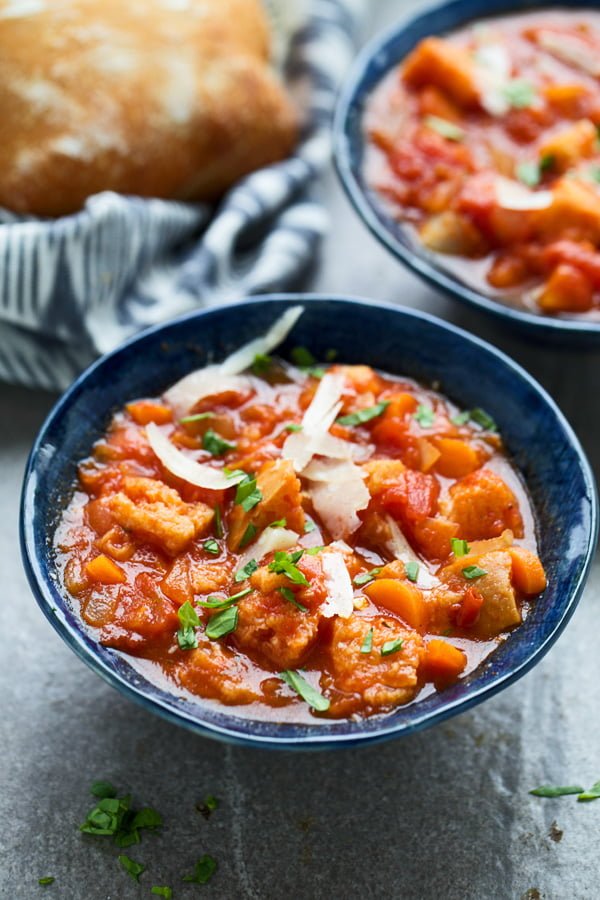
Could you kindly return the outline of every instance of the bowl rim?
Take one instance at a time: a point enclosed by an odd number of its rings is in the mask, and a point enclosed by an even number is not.
[[[443,290],[445,294],[470,306],[491,314],[507,324],[536,333],[539,338],[559,337],[595,341],[600,338],[600,321],[556,318],[537,314],[510,306],[460,281],[450,272],[437,267],[420,248],[412,249],[402,243],[378,215],[376,204],[368,201],[368,193],[355,173],[351,149],[354,143],[351,133],[351,121],[355,113],[361,121],[363,116],[362,106],[364,97],[369,96],[385,76],[406,57],[407,53],[381,66],[377,62],[377,56],[385,51],[403,32],[419,25],[422,20],[442,10],[456,9],[456,19],[451,30],[462,27],[470,21],[493,16],[527,11],[538,6],[546,8],[542,0],[534,0],[526,7],[517,5],[517,0],[496,0],[493,11],[481,0],[482,11],[478,14],[460,12],[468,4],[463,0],[442,0],[426,4],[417,11],[401,16],[395,24],[387,27],[370,39],[357,55],[341,87],[336,105],[333,124],[333,155],[334,167],[344,190],[353,207],[369,230],[390,252],[412,271],[433,287]],[[372,65],[378,70],[377,80],[367,90],[368,72]],[[448,33],[445,29],[433,34]]]
[[[193,311],[145,330],[129,339],[91,364],[56,402],[44,420],[29,454],[24,474],[19,513],[19,532],[22,560],[29,584],[38,605],[55,630],[74,652],[97,674],[121,693],[143,707],[204,737],[217,738],[233,744],[279,749],[308,750],[331,749],[375,743],[416,732],[471,708],[518,680],[542,659],[564,630],[576,607],[585,586],[596,548],[599,521],[597,488],[592,469],[578,438],[557,404],[535,378],[506,354],[480,338],[429,313],[360,297],[336,294],[289,294],[273,293]],[[445,332],[455,340],[468,342],[492,357],[527,385],[551,411],[566,440],[575,452],[579,472],[589,504],[590,525],[581,567],[562,615],[553,628],[516,667],[495,676],[489,684],[474,688],[468,696],[451,700],[439,709],[416,716],[409,722],[390,722],[389,716],[381,716],[378,727],[368,732],[333,733],[321,732],[299,736],[264,734],[241,731],[235,727],[224,726],[202,719],[202,710],[193,715],[176,708],[174,694],[169,701],[149,695],[126,680],[103,663],[84,641],[81,633],[70,627],[56,611],[53,593],[65,600],[65,595],[45,577],[37,553],[34,495],[38,456],[44,445],[47,433],[69,406],[85,388],[88,379],[110,363],[114,357],[150,340],[159,333],[225,310],[232,315],[273,300],[291,307],[297,303],[315,305],[324,300],[348,307],[367,307],[375,312],[380,309],[427,323]],[[285,723],[270,722],[266,725],[285,729]],[[248,722],[252,720],[238,717],[238,721]]]

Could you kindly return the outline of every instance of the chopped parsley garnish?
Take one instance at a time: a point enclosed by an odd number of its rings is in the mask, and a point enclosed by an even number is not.
[[[151,894],[165,898],[167,900],[172,900],[173,895],[172,888],[168,886],[153,886],[151,889]]]
[[[297,671],[291,670],[286,670],[280,673],[281,679],[287,684],[306,701],[309,706],[317,711],[322,712],[327,711],[330,705],[330,701],[308,683]]]
[[[214,508],[214,526],[215,536],[218,538],[223,538],[224,534],[222,519],[221,509],[218,503]]]
[[[532,106],[536,99],[536,93],[535,86],[530,82],[524,79],[519,78],[515,78],[506,83],[502,90],[503,95],[512,108],[521,109]]]
[[[242,537],[240,541],[239,548],[242,549],[248,545],[254,538],[257,532],[257,528],[253,523],[249,523],[246,528]]]
[[[177,633],[178,642],[180,649],[184,650],[193,649],[198,646],[198,642],[195,630],[200,624],[200,620],[196,611],[189,601],[185,601],[178,609],[178,616],[181,626]]]
[[[537,186],[541,179],[541,167],[537,160],[525,160],[518,164],[515,171],[518,179],[520,181],[527,186],[532,188]]]
[[[54,883],[55,879],[53,876],[44,876],[40,878],[39,877],[38,883],[41,885],[49,885]]]
[[[344,416],[337,419],[337,424],[345,426],[354,426],[363,424],[381,415],[389,405],[389,401],[383,401],[375,405]]]
[[[470,417],[470,411],[467,410],[457,414],[450,419],[451,423],[457,426],[461,426],[465,424],[469,421]]]
[[[305,347],[298,346],[291,350],[291,358],[295,365],[301,368],[309,367],[315,365],[316,360],[312,353]]]
[[[145,870],[145,866],[136,862],[129,857],[123,854],[118,856],[118,859],[124,869],[136,882],[139,882],[139,877]]]
[[[468,543],[466,540],[455,538],[451,538],[451,548],[453,553],[456,558],[462,557],[466,555],[470,552],[470,548]]]
[[[286,430],[293,433],[302,431],[303,427],[301,424],[293,423],[289,423],[284,426],[285,430]]]
[[[281,518],[281,519],[271,522],[269,526],[271,528],[276,528],[281,527],[285,528],[287,524],[287,522],[286,518]]]
[[[221,456],[230,451],[236,449],[236,445],[227,441],[224,439],[212,429],[209,429],[204,433],[202,445],[205,450],[214,456]]]
[[[93,783],[90,789],[92,795],[100,799],[117,797],[117,789],[109,782],[101,780],[93,782]]]
[[[231,606],[212,616],[206,626],[205,631],[206,636],[211,640],[215,640],[235,631],[238,621],[238,610],[236,606]]]
[[[360,650],[361,654],[367,654],[372,651],[374,630],[371,626],[369,630],[366,634],[362,643]]]
[[[257,562],[255,559],[251,559],[237,572],[234,578],[236,583],[242,582],[252,575],[259,567]]]
[[[262,499],[262,494],[260,490],[257,486],[256,477],[253,475],[246,475],[243,481],[239,482],[236,489],[236,493],[234,501],[235,505],[241,505],[244,511],[248,512],[258,504]]]
[[[207,819],[209,819],[212,813],[218,808],[219,804],[218,799],[211,795],[208,795],[202,803],[197,804],[196,809]]]
[[[206,884],[214,874],[217,868],[217,862],[212,856],[205,854],[196,862],[193,873],[189,875],[184,876],[182,880],[189,883]]]
[[[476,565],[471,565],[462,569],[462,572],[465,578],[469,580],[474,580],[479,578],[488,574],[486,571]]]
[[[381,567],[376,567],[365,573],[361,573],[354,578],[353,581],[356,586],[361,586],[368,583],[373,580],[375,576],[381,572]]]
[[[475,408],[470,411],[470,419],[473,421],[485,430],[492,431],[497,431],[497,425],[493,419],[486,411],[481,408]]]
[[[308,585],[309,583],[303,573],[299,570],[295,564],[299,561],[304,551],[300,550],[295,552],[277,551],[272,562],[268,566],[269,570],[277,574],[283,574],[291,581],[296,584]]]
[[[213,412],[209,411],[191,415],[180,419],[180,424],[191,424],[200,421],[202,421],[210,417],[214,416]]]
[[[417,410],[413,416],[422,428],[429,428],[433,426],[435,419],[435,415],[433,409],[423,404],[419,404]]]
[[[412,582],[416,582],[418,578],[420,566],[416,561],[410,561],[405,564],[405,572],[408,580]]]
[[[459,142],[463,140],[465,136],[465,131],[454,123],[441,117],[434,115],[427,115],[424,119],[424,124],[446,139]]]
[[[217,597],[209,596],[206,601],[196,601],[197,604],[203,608],[214,609],[223,609],[231,605],[251,593],[253,589],[250,586],[234,594],[227,598],[222,599]]]
[[[203,543],[203,549],[207,552],[213,555],[217,555],[220,553],[220,549],[219,545],[216,540],[211,538],[207,540]]]
[[[591,801],[593,800],[600,799],[600,781],[597,781],[591,788],[587,790],[582,792],[578,797],[578,801],[581,802]]]
[[[382,645],[381,651],[381,655],[384,656],[390,655],[400,650],[403,644],[403,639],[396,639],[387,641]]]
[[[293,605],[302,612],[308,612],[308,609],[300,603],[297,600],[294,593],[290,588],[285,587],[281,587],[277,589],[278,591],[284,599]]]
[[[304,533],[310,533],[316,530],[317,527],[315,522],[309,519],[307,519],[304,525]]]
[[[474,409],[462,412],[452,417],[450,421],[457,426],[461,426],[465,424],[470,420],[476,423],[485,430],[497,432],[497,426],[492,417],[481,408],[474,408]]]
[[[316,555],[325,549],[325,545],[317,545],[319,546],[314,546],[305,550],[304,552],[309,555]]]
[[[582,786],[560,786],[542,785],[528,792],[531,793],[529,794],[540,797],[551,798],[568,795],[581,794],[585,791]]]
[[[253,373],[258,376],[266,374],[269,370],[273,362],[272,357],[267,354],[259,353],[255,355],[251,368]]]

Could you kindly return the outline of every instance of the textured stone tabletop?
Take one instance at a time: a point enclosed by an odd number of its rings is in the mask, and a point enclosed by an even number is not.
[[[572,797],[544,801],[527,795],[529,789],[543,782],[590,784],[600,778],[600,629],[600,568],[597,564],[571,625],[540,665],[518,683],[482,705],[434,729],[374,748],[308,755],[247,750],[203,740],[134,706],[85,667],[49,627],[30,594],[20,563],[17,536],[18,497],[27,451],[54,398],[44,394],[0,385],[0,535],[2,586],[0,633],[0,898],[98,900],[150,897],[151,885],[173,885],[175,898],[259,898],[263,900],[390,897],[405,900],[520,900],[594,900],[600,896],[600,803],[580,804]],[[600,392],[600,352],[542,347],[505,332],[494,322],[433,294],[392,260],[358,222],[331,174],[321,188],[334,222],[321,265],[311,284],[316,290],[354,294],[419,307],[465,327],[502,348],[532,372],[554,396],[577,431],[598,474],[600,463],[598,400]],[[149,868],[137,886],[119,866],[114,846],[81,836],[77,827],[90,806],[89,785],[95,778],[105,778],[161,810],[167,824],[161,836],[148,836],[129,853]],[[219,870],[205,887],[181,885],[181,877],[204,852],[217,857]],[[195,810],[195,803],[213,793],[222,803],[208,822]],[[400,4],[378,0],[375,28],[392,20]],[[40,888],[39,877],[55,876],[55,884]]]

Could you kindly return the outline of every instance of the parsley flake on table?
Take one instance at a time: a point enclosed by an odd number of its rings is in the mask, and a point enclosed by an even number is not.
[[[471,565],[462,569],[462,573],[464,577],[468,580],[474,580],[484,576],[488,574],[487,571],[475,565]]]
[[[219,806],[219,802],[217,798],[208,794],[202,803],[197,804],[196,809],[207,819],[209,819],[211,815]]]
[[[366,584],[373,580],[381,571],[381,567],[376,567],[367,572],[361,573],[354,577],[353,581],[356,586],[361,586]]]
[[[259,567],[257,562],[255,559],[251,559],[235,574],[234,579],[236,583],[242,582],[248,578],[253,572],[257,571]]]
[[[389,405],[390,401],[383,401],[373,406],[362,409],[350,414],[341,417],[336,420],[338,424],[345,426],[354,426],[366,423],[381,415]]]
[[[230,606],[210,618],[205,629],[205,634],[210,640],[215,640],[225,636],[236,630],[239,612],[237,606]]]
[[[257,486],[256,477],[253,475],[246,475],[243,481],[239,482],[236,489],[236,493],[234,501],[235,505],[241,505],[244,511],[248,512],[258,504],[262,499],[262,493]]]
[[[151,894],[162,897],[166,900],[172,900],[173,894],[172,889],[168,886],[153,886],[151,889]]]
[[[387,641],[382,645],[381,650],[381,656],[385,656],[390,655],[400,650],[403,645],[403,639],[396,639]]]
[[[369,630],[365,636],[361,646],[360,651],[363,654],[367,654],[372,651],[374,631],[372,625]]]
[[[595,800],[600,798],[600,780],[594,784],[587,790],[581,792],[577,798],[579,802],[583,802]]]
[[[280,673],[281,679],[305,700],[309,706],[319,712],[323,712],[329,709],[330,701],[325,697],[316,689],[310,685],[302,675],[296,671],[292,670],[286,670]]]
[[[451,548],[453,553],[456,558],[459,558],[466,555],[470,552],[470,548],[468,543],[466,540],[455,538],[451,538]]]
[[[417,421],[420,426],[424,428],[429,428],[433,426],[435,419],[435,415],[433,409],[423,404],[419,404],[417,411],[413,414],[413,418]]]
[[[214,456],[222,456],[228,452],[236,449],[236,445],[227,441],[212,429],[208,429],[203,436],[202,445],[205,450]]]
[[[117,789],[109,782],[103,780],[99,780],[92,783],[90,790],[90,793],[94,796],[100,799],[117,797]]]
[[[193,873],[182,877],[184,882],[200,884],[206,884],[213,876],[217,868],[217,862],[212,856],[205,854],[196,862]]]
[[[420,568],[419,564],[416,561],[412,560],[405,564],[405,572],[408,580],[414,583],[417,582]]]
[[[38,884],[43,885],[50,885],[54,883],[55,879],[53,876],[44,876],[38,879]]]
[[[118,859],[125,871],[137,882],[139,882],[139,877],[145,870],[145,866],[136,862],[129,857],[121,853],[118,857]]]
[[[580,794],[585,790],[580,786],[560,786],[542,785],[529,791],[530,794],[535,796],[547,798],[552,798],[569,795]]]
[[[301,571],[295,565],[299,560],[303,554],[304,550],[294,551],[295,552],[277,551],[276,550],[273,561],[268,565],[269,571],[279,574],[284,574],[292,583],[308,586],[309,582]]]
[[[180,649],[185,650],[194,649],[198,646],[198,642],[195,630],[200,624],[200,620],[196,611],[189,601],[185,601],[178,609],[178,616],[181,626],[177,632],[177,638]]]
[[[279,587],[277,590],[285,600],[293,605],[302,612],[307,613],[308,609],[300,603],[298,601],[295,596],[293,591],[289,588],[285,587]]]

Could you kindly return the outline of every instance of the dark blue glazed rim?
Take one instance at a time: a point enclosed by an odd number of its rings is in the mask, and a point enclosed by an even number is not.
[[[358,56],[344,84],[338,101],[334,125],[334,157],[338,175],[351,202],[369,229],[395,257],[430,284],[457,299],[494,315],[505,323],[544,341],[597,344],[600,340],[600,321],[583,320],[545,316],[512,307],[480,291],[447,270],[388,212],[376,193],[364,180],[363,159],[366,146],[362,127],[364,110],[371,94],[383,77],[407,55],[422,38],[435,34],[443,34],[476,19],[514,12],[549,8],[543,0],[453,0],[428,7],[415,15],[405,18],[370,42]],[[599,0],[583,0],[576,4],[577,8],[599,8]]]
[[[597,501],[593,476],[581,446],[557,406],[532,377],[502,353],[482,341],[427,314],[361,300],[313,295],[272,295],[190,314],[142,333],[93,365],[77,379],[49,414],[32,449],[25,473],[20,512],[21,548],[27,576],[39,606],[62,638],[93,670],[128,697],[155,712],[202,735],[244,744],[291,749],[343,747],[388,739],[434,724],[465,710],[512,683],[540,660],[557,638],[573,612],[587,576],[597,537]],[[306,309],[281,351],[284,355],[294,345],[307,345],[319,359],[333,346],[343,362],[365,363],[428,383],[439,380],[442,391],[462,407],[483,406],[498,423],[514,462],[526,478],[538,518],[541,555],[549,575],[549,587],[524,623],[476,671],[451,688],[391,714],[358,722],[315,721],[313,726],[248,720],[220,706],[178,698],[146,680],[119,654],[98,645],[86,632],[61,590],[52,549],[53,533],[72,491],[77,465],[108,425],[112,413],[130,399],[157,394],[191,369],[220,358],[265,330],[286,307],[301,301]]]

